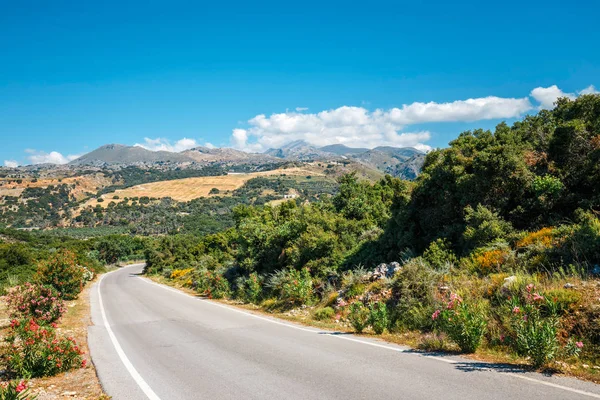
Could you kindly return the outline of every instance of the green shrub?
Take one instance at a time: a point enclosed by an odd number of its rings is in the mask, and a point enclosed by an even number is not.
[[[335,312],[333,308],[329,307],[323,307],[325,308],[320,308],[315,310],[313,314],[313,318],[319,321],[328,320],[332,319],[335,314]]]
[[[382,334],[389,324],[389,320],[387,308],[385,303],[381,302],[376,302],[369,305],[370,316],[369,317],[369,321],[373,329],[376,334]]]
[[[23,285],[12,288],[8,293],[6,297],[6,302],[10,317],[18,319],[29,318],[33,318],[50,323],[57,321],[63,315],[66,310],[64,302],[61,298],[59,293],[54,287],[37,284],[32,284],[27,282]]]
[[[437,239],[436,241],[432,242],[422,255],[423,259],[429,263],[434,269],[439,270],[445,269],[447,265],[451,265],[457,263],[458,260],[450,248],[448,241],[443,239]]]
[[[529,314],[517,319],[512,326],[515,333],[514,342],[515,349],[518,354],[524,356],[529,357],[533,366],[538,367],[544,365],[555,358],[559,349],[559,344],[557,338],[558,320],[554,318],[544,319]]]
[[[572,310],[581,302],[582,298],[581,292],[571,289],[551,289],[543,293],[545,297],[550,300],[544,307],[547,314],[563,315]]]
[[[231,293],[229,281],[221,274],[217,272],[208,270],[204,270],[200,272],[195,284],[197,291],[205,295],[210,298],[220,299],[229,296]]]
[[[86,361],[82,359],[82,352],[73,338],[58,337],[53,326],[47,325],[40,326],[34,319],[12,320],[11,325],[11,331],[6,340],[11,344],[7,352],[8,370],[19,377],[32,378],[50,376],[76,368],[85,367]]]
[[[4,382],[0,383],[0,400],[34,400],[38,397],[30,394],[29,390],[25,381],[12,381],[8,382]]]
[[[404,329],[430,331],[433,327],[433,323],[431,319],[431,313],[434,311],[436,302],[435,298],[440,277],[440,274],[432,269],[422,258],[414,258],[404,264],[402,270],[395,275],[392,285],[392,298],[396,299],[395,304],[389,309],[390,313],[391,325],[400,330]]]
[[[450,339],[458,345],[462,352],[469,353],[474,353],[480,345],[483,337],[486,331],[486,318],[484,314],[480,309],[465,302],[457,294],[451,294],[449,300],[442,309],[436,310],[432,316],[432,320],[436,321],[436,325],[441,331],[446,333]]]
[[[293,269],[279,271],[271,275],[268,285],[276,296],[281,300],[291,305],[296,305],[309,304],[312,302],[313,292],[313,282],[308,269],[304,268],[300,271]]]
[[[244,301],[256,304],[258,303],[262,295],[262,282],[260,277],[257,273],[253,272],[249,276],[244,278],[240,278],[237,282],[237,297]]]
[[[360,267],[353,270],[345,271],[342,275],[341,281],[342,285],[342,289],[344,290],[344,295],[346,299],[350,299],[363,294],[366,287],[363,276],[364,277],[367,273],[366,269]]]
[[[509,300],[509,307],[511,311],[511,325],[512,337],[510,342],[518,354],[529,358],[532,365],[537,368],[547,364],[561,354],[565,356],[576,356],[582,346],[574,346],[573,341],[569,340],[566,346],[561,347],[558,337],[559,321],[558,315],[559,307],[552,299],[535,292],[535,286],[531,284],[526,287],[527,292],[522,298],[514,297]]]
[[[53,255],[49,260],[40,262],[37,272],[37,280],[43,284],[52,286],[61,293],[62,297],[66,300],[71,300],[76,298],[83,288],[85,271],[83,267],[77,265],[75,253],[67,250],[62,250]]]
[[[370,314],[369,310],[361,301],[356,301],[350,305],[349,310],[348,319],[354,329],[357,333],[361,333],[369,324]]]
[[[466,250],[484,246],[498,239],[504,239],[514,231],[512,225],[504,220],[499,214],[480,204],[474,209],[470,206],[465,207],[465,217],[466,227],[463,235],[463,239]]]

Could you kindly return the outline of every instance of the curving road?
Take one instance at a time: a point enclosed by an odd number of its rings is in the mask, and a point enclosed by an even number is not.
[[[218,399],[299,399],[479,399],[600,399],[600,386],[564,377],[552,377],[474,361],[455,356],[421,354],[400,346],[354,336],[309,328],[246,312],[214,302],[197,298],[152,282],[140,276],[143,265],[137,264],[105,275],[91,292],[93,326],[89,327],[89,342],[92,358],[105,391],[114,399],[151,400]]]

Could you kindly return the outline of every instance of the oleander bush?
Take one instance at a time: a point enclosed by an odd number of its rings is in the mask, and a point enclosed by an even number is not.
[[[61,297],[61,293],[51,286],[38,284],[27,283],[17,286],[9,290],[6,299],[9,316],[16,319],[31,318],[49,323],[59,320],[66,310],[65,304]]]
[[[435,321],[438,329],[447,334],[450,339],[457,344],[462,352],[469,353],[473,353],[478,349],[482,342],[487,326],[486,317],[482,310],[477,306],[464,301],[458,294],[451,293],[447,302],[433,313],[431,318]]]
[[[86,361],[81,357],[84,353],[73,338],[60,336],[56,333],[54,324],[40,325],[34,318],[29,319],[12,320],[10,333],[6,339],[9,344],[6,356],[9,372],[19,377],[28,378],[51,376],[76,368],[85,367]]]
[[[30,394],[30,392],[26,382],[22,380],[18,381],[0,382],[0,400],[33,400],[37,399],[37,396]]]
[[[551,298],[537,291],[533,284],[528,284],[525,292],[522,296],[513,297],[508,301],[511,314],[510,327],[511,333],[510,342],[518,354],[528,358],[534,367],[541,367],[560,356],[567,357],[577,356],[584,344],[580,341],[576,342],[571,338],[562,346],[558,337],[560,325],[559,313],[564,310]]]

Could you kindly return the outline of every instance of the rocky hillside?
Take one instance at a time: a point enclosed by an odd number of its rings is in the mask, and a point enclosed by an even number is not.
[[[378,147],[373,149],[361,148],[351,148],[341,144],[316,147],[304,141],[295,141],[276,149],[270,149],[263,153],[250,153],[230,148],[219,148],[197,147],[179,153],[164,151],[151,151],[141,147],[116,144],[105,145],[72,161],[69,165],[75,167],[88,166],[97,167],[118,166],[130,166],[151,167],[157,164],[163,164],[166,168],[185,167],[195,164],[204,165],[214,163],[233,165],[247,164],[256,166],[272,164],[284,161],[301,162],[331,162],[358,163],[366,168],[406,179],[414,179],[418,174],[423,164],[424,153],[412,148]]]
[[[136,146],[128,146],[117,144],[108,144],[101,147],[74,160],[69,163],[70,165],[79,166],[87,165],[100,166],[115,164],[122,164],[131,165],[149,163],[187,163],[195,161],[192,158],[184,154],[165,151],[152,151]]]

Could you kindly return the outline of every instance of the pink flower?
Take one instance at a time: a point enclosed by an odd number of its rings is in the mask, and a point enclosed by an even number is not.
[[[526,286],[526,290],[529,292],[531,292],[535,286],[533,284],[529,284]]]
[[[439,316],[441,313],[441,311],[440,310],[436,310],[432,315],[432,317],[431,315],[432,320],[436,320]]]
[[[580,349],[583,348],[584,344],[583,346],[583,342],[579,341],[574,344]]]
[[[533,300],[536,301],[543,300],[544,298],[544,297],[537,293],[536,292],[533,296]]]
[[[520,308],[517,306],[515,306],[512,311],[514,314],[518,314],[520,312]]]
[[[22,381],[16,386],[15,390],[18,394],[19,393],[27,389],[27,387],[24,381]]]

